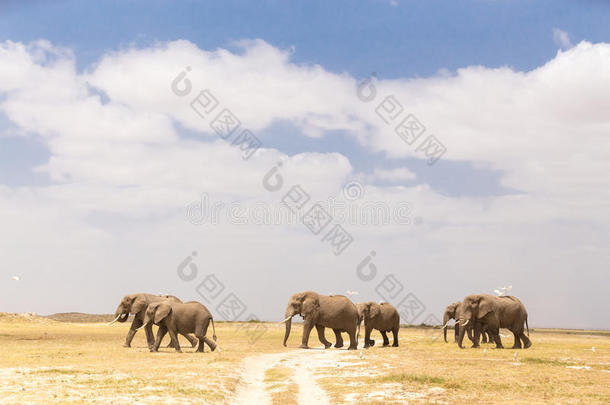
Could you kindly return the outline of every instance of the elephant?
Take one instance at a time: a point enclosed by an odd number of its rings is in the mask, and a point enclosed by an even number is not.
[[[473,347],[479,347],[478,340],[481,330],[485,328],[492,336],[497,348],[503,348],[499,333],[499,328],[507,328],[514,334],[514,343],[513,348],[518,349],[522,348],[521,340],[523,343],[523,347],[528,348],[532,345],[531,340],[524,334],[524,323],[527,328],[527,333],[529,336],[528,315],[525,307],[518,298],[511,296],[495,296],[488,294],[476,294],[465,297],[462,308],[459,314],[459,323],[460,321],[458,343],[459,347],[463,348],[462,343],[466,327],[469,322],[473,322],[474,334],[474,342]]]
[[[324,295],[311,291],[292,294],[289,300],[285,312],[285,333],[283,344],[285,346],[290,333],[292,316],[299,315],[304,319],[302,342],[299,348],[308,348],[309,336],[313,327],[317,329],[319,341],[328,349],[332,344],[325,339],[324,332],[325,327],[332,328],[337,339],[335,347],[343,347],[343,341],[341,337],[342,332],[348,333],[350,340],[349,350],[357,350],[357,332],[359,321],[358,311],[355,305],[346,297],[342,295]]]
[[[383,338],[383,346],[389,346],[389,340],[386,333],[391,331],[393,335],[393,347],[398,347],[398,335],[400,324],[400,317],[398,312],[394,306],[386,302],[379,304],[375,302],[364,302],[356,304],[359,315],[359,322],[364,321],[365,329],[365,335],[364,348],[374,346],[375,341],[370,338],[371,331],[375,329],[379,330]]]
[[[443,317],[443,330],[444,340],[447,344],[447,330],[448,324],[451,319],[455,319],[457,321],[459,318],[458,314],[460,310],[462,303],[458,301],[451,304],[447,306],[444,312]],[[491,335],[486,329],[482,333],[482,343],[493,342]],[[456,344],[458,342],[459,330],[459,322],[456,322],[454,326],[454,340]],[[469,339],[474,342],[474,337],[472,331],[473,330],[470,326],[467,330]]]
[[[209,310],[201,303],[194,301],[183,303],[163,301],[150,304],[146,310],[143,327],[154,323],[159,326],[154,344],[150,351],[156,353],[165,334],[169,332],[172,341],[177,352],[182,352],[177,337],[177,333],[185,335],[193,332],[199,341],[197,352],[203,352],[205,342],[213,352],[217,348],[214,320]],[[213,329],[213,341],[206,336],[210,322],[212,323]]]
[[[182,301],[178,298],[171,295],[157,295],[141,293],[124,296],[117,308],[115,312],[115,318],[110,324],[117,322],[123,322],[127,321],[129,314],[135,314],[123,347],[131,347],[131,343],[137,330],[141,328],[147,307],[152,303],[168,300],[167,301],[181,303]],[[152,325],[148,325],[145,329],[148,347],[151,348],[154,342],[154,338],[152,330]],[[191,336],[185,335],[183,336],[190,342],[193,348],[197,344],[197,340]],[[171,347],[172,343],[168,346]]]

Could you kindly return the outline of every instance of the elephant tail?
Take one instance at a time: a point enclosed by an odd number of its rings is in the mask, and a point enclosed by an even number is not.
[[[213,318],[211,318],[211,320],[213,328],[213,340],[216,341],[217,341],[217,337],[215,333],[215,326]]]
[[[529,338],[530,332],[529,334],[529,329],[528,320],[526,316],[525,321],[525,322],[527,329],[527,334]]]

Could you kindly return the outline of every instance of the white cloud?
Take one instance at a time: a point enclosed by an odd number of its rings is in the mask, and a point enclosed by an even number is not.
[[[334,74],[321,67],[291,63],[291,54],[259,40],[242,42],[242,53],[201,50],[188,41],[175,41],[148,48],[109,53],[83,73],[76,70],[74,54],[43,41],[29,45],[7,42],[0,45],[0,109],[23,134],[40,134],[52,157],[40,170],[48,172],[54,183],[46,187],[0,187],[0,244],[6,248],[2,263],[10,274],[24,275],[18,287],[32,290],[0,290],[15,307],[32,301],[28,291],[40,291],[60,273],[98,292],[91,304],[113,307],[118,284],[126,290],[166,290],[170,287],[193,299],[194,286],[176,282],[174,267],[192,249],[200,250],[200,271],[216,271],[253,306],[251,310],[271,320],[290,290],[308,288],[373,294],[374,285],[361,283],[352,275],[355,263],[375,248],[377,265],[386,273],[396,272],[433,311],[473,291],[493,291],[510,272],[515,294],[526,298],[538,323],[604,326],[609,320],[596,312],[582,320],[587,308],[605,308],[603,297],[567,315],[554,308],[571,309],[564,297],[572,292],[574,271],[592,280],[578,287],[587,296],[595,296],[604,284],[609,239],[610,167],[610,100],[610,45],[582,42],[528,73],[505,68],[465,67],[454,74],[424,78],[375,81],[377,100],[366,104],[356,97],[357,80],[346,74]],[[317,200],[341,195],[344,182],[355,175],[350,160],[338,153],[301,153],[293,156],[265,147],[248,161],[242,160],[238,150],[222,140],[188,107],[193,95],[207,87],[255,133],[279,120],[290,121],[307,136],[331,136],[329,130],[344,130],[369,149],[385,153],[388,159],[422,156],[413,145],[406,145],[374,111],[383,97],[393,94],[407,112],[414,115],[448,147],[443,159],[463,161],[500,171],[502,184],[516,193],[501,196],[457,197],[442,196],[426,185],[376,187],[366,183],[366,201],[408,202],[413,215],[424,218],[421,226],[351,227],[355,241],[350,253],[335,259],[326,245],[300,225],[262,229],[255,226],[192,226],[184,220],[184,206],[206,192],[224,201],[279,201],[290,186],[299,184]],[[262,187],[262,177],[281,160],[285,185],[281,192],[269,192]],[[395,183],[417,180],[408,169],[375,169],[371,178]],[[193,94],[182,99],[171,92],[170,82],[188,65]],[[251,291],[263,281],[284,286],[269,293],[269,305]],[[549,298],[538,287],[549,278],[558,292]],[[181,137],[182,126],[201,132],[201,139]],[[56,289],[67,294],[67,285],[55,285]],[[38,276],[40,290],[29,284]],[[30,308],[41,312],[65,308]],[[143,278],[148,271],[159,276]]]
[[[568,33],[560,29],[554,27],[553,32],[553,39],[557,45],[561,47],[563,49],[568,49],[572,47],[573,46],[570,40],[569,35]]]

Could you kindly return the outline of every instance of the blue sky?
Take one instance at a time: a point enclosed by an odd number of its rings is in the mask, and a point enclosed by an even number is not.
[[[551,30],[557,27],[570,33],[575,42],[586,39],[592,42],[606,41],[610,36],[610,27],[607,23],[610,12],[610,4],[604,1],[511,0],[507,1],[398,1],[395,7],[388,1],[317,1],[307,2],[269,1],[255,2],[233,1],[214,2],[126,1],[105,1],[90,3],[75,0],[35,1],[2,1],[1,10],[0,38],[24,41],[45,38],[76,50],[80,67],[96,61],[104,52],[132,45],[145,46],[155,42],[186,38],[205,49],[229,46],[233,41],[245,38],[261,38],[281,48],[296,47],[295,61],[301,63],[317,63],[334,72],[348,72],[357,77],[364,77],[373,72],[384,78],[429,76],[441,69],[453,70],[470,65],[483,65],[488,67],[511,66],[518,70],[530,70],[551,58],[556,52]]]
[[[273,320],[287,293],[304,285],[322,292],[355,290],[373,295],[374,285],[361,285],[349,272],[374,248],[378,268],[398,275],[435,315],[447,304],[475,290],[488,292],[510,283],[531,305],[539,325],[603,327],[610,319],[596,312],[610,304],[601,291],[607,280],[610,225],[607,217],[610,151],[607,95],[610,88],[610,3],[603,1],[341,1],[285,2],[56,1],[0,1],[0,211],[3,278],[18,271],[23,280],[8,287],[0,283],[0,296],[14,296],[14,311],[56,312],[74,310],[101,312],[124,291],[112,287],[121,280],[125,289],[171,292],[192,298],[192,286],[177,284],[172,269],[195,249],[262,318]],[[285,161],[291,182],[299,182],[319,197],[342,196],[342,186],[353,179],[363,184],[367,200],[391,204],[408,201],[417,217],[424,218],[421,226],[376,228],[354,226],[354,252],[337,259],[301,228],[246,226],[193,227],[182,215],[183,208],[206,192],[215,200],[227,195],[239,201],[266,201],[280,198],[261,191],[260,178],[279,160]],[[194,87],[211,89],[265,144],[262,151],[246,163],[189,113],[188,104],[169,92],[169,82],[190,63]],[[393,95],[448,147],[444,157],[432,166],[379,120],[374,106],[356,98],[356,85],[373,72],[380,95]],[[51,284],[67,295],[70,287],[52,278],[56,269],[66,278],[110,288],[114,295],[76,291],[92,298],[80,309],[67,302],[44,303],[44,296],[30,308],[33,296]],[[251,286],[267,288],[281,282],[285,290],[269,291],[270,303],[262,302]],[[581,307],[568,303],[575,275],[580,277]],[[245,249],[237,255],[232,249],[237,243]],[[33,244],[38,248],[36,258],[29,254]],[[144,278],[149,270],[159,277]]]
[[[474,65],[490,67],[508,66],[520,71],[532,70],[554,56],[557,51],[552,32],[557,27],[570,33],[573,43],[585,38],[593,43],[610,39],[610,26],[605,23],[610,15],[610,6],[602,1],[588,1],[588,8],[571,1],[468,1],[464,2],[420,1],[370,1],[308,2],[307,6],[296,2],[274,1],[255,2],[229,1],[224,2],[106,1],[91,3],[58,0],[54,1],[9,1],[0,6],[0,39],[27,42],[42,38],[74,50],[79,69],[91,68],[105,53],[132,47],[146,47],[158,42],[187,39],[203,49],[237,49],[231,44],[245,38],[260,38],[282,49],[295,49],[294,63],[320,64],[327,70],[338,73],[347,72],[357,78],[365,78],[373,72],[380,78],[427,77],[444,70],[454,73],[459,68]],[[492,170],[474,169],[466,162],[440,162],[437,170],[431,172],[422,160],[410,159],[408,165],[440,192],[455,195],[499,194],[506,190],[498,183],[498,174]],[[262,134],[267,144],[292,154],[302,150],[338,151],[347,155],[358,170],[366,172],[376,165],[391,168],[405,163],[383,159],[383,154],[372,154],[347,138],[333,137],[316,140],[309,139],[287,140],[271,128]],[[31,139],[1,139],[3,152],[16,150],[23,161],[5,160],[0,164],[7,182],[14,184],[44,181],[40,174],[24,174],[22,168],[41,164],[46,157]]]

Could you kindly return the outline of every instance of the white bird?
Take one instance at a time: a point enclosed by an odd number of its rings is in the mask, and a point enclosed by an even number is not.
[[[363,350],[360,350],[359,356],[361,360],[362,359],[364,358]]]
[[[347,290],[349,291],[345,292],[350,296],[354,295],[358,295],[359,293],[356,291]]]
[[[16,276],[12,276],[12,280],[17,281],[21,280],[20,279],[20,277],[15,275]]]
[[[502,287],[498,289],[495,289],[494,292],[499,296],[503,296],[508,295],[512,288],[512,285],[504,287]]]
[[[592,352],[596,352],[596,351],[595,347],[592,347],[591,350]]]
[[[513,360],[516,361],[518,356],[518,352],[515,352],[514,355]]]

